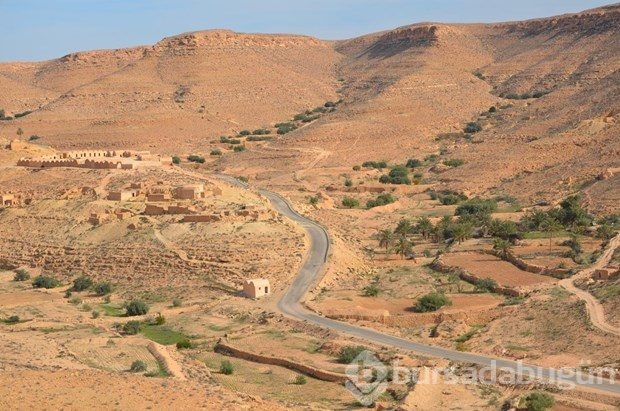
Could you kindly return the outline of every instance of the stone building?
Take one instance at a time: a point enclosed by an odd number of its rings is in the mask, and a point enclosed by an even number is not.
[[[187,185],[176,188],[174,192],[174,197],[177,199],[194,200],[201,199],[205,198],[205,188],[203,184],[196,184],[194,185]]]
[[[108,200],[117,201],[127,201],[135,197],[136,197],[137,193],[135,190],[122,190],[118,191],[110,191],[108,195]]]
[[[11,206],[16,205],[16,199],[14,194],[1,194],[0,197],[0,206]]]
[[[260,298],[267,295],[271,294],[270,282],[266,279],[253,279],[245,281],[243,288],[243,293],[246,297],[254,299]]]

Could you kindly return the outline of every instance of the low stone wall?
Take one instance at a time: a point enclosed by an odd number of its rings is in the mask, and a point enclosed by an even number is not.
[[[454,273],[458,274],[461,279],[470,283],[475,284],[481,279],[465,270],[459,267],[450,266],[443,262],[440,256],[431,263],[432,268],[438,271],[446,273]],[[493,292],[513,297],[523,296],[525,294],[523,292],[514,288],[501,286],[498,285],[492,289]]]
[[[387,326],[394,327],[409,328],[423,326],[430,324],[437,324],[446,321],[456,321],[460,320],[469,325],[478,324],[485,324],[499,317],[501,312],[493,308],[491,309],[473,312],[456,312],[448,313],[440,312],[407,314],[403,315],[383,315],[345,314],[322,312],[326,317],[338,320],[352,320],[374,322],[383,324]]]
[[[303,364],[295,362],[291,360],[252,353],[233,347],[220,341],[219,341],[215,347],[215,351],[219,353],[254,362],[271,365],[284,367],[304,374],[323,381],[342,383],[347,380],[346,375],[327,371]]]
[[[491,255],[501,258],[522,270],[527,272],[549,276],[559,279],[564,279],[571,276],[571,272],[569,269],[553,268],[535,265],[527,262],[510,252],[507,253],[505,258],[502,258],[502,254],[494,250],[486,250],[485,252]]]

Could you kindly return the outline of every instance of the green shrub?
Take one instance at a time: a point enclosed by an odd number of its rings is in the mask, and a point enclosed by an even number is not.
[[[20,322],[20,317],[16,315],[12,315],[5,320],[3,321],[7,324],[16,324]]]
[[[526,396],[525,400],[525,404],[528,411],[543,411],[553,407],[555,403],[555,399],[549,394],[542,392],[532,392]]]
[[[417,159],[408,159],[406,163],[406,167],[410,168],[414,168],[419,167],[423,165],[422,161],[421,161]]]
[[[72,305],[77,305],[81,304],[83,300],[79,297],[74,297],[70,299],[69,298],[69,303],[74,304]]]
[[[259,136],[262,135],[269,135],[271,132],[271,130],[263,128],[259,129],[254,130],[252,134],[255,135]]]
[[[94,286],[93,289],[96,295],[101,296],[107,295],[111,293],[113,289],[111,284],[107,282],[102,282],[104,283],[99,283]]]
[[[73,283],[72,291],[78,292],[86,290],[92,287],[93,283],[92,279],[90,277],[86,276],[81,276],[77,278],[76,278]]]
[[[192,348],[192,346],[191,342],[187,339],[183,339],[183,340],[177,342],[176,345],[177,349],[188,349]]]
[[[365,287],[364,287],[363,291],[363,295],[369,297],[373,297],[378,296],[380,292],[380,288],[376,285],[372,284]]]
[[[387,168],[387,162],[385,161],[367,161],[363,163],[362,162],[362,167],[367,168],[382,169]]]
[[[246,140],[250,142],[263,141],[272,140],[273,138],[272,136],[264,135],[260,135],[258,136],[248,136]]]
[[[308,200],[309,204],[313,205],[317,205],[319,203],[320,199],[321,198],[317,195],[313,196],[310,196]]]
[[[347,208],[354,208],[359,207],[360,202],[356,199],[351,197],[344,197],[342,201],[342,205]]]
[[[390,170],[389,174],[381,176],[380,181],[381,183],[400,184],[411,184],[411,181],[408,176],[409,172],[408,168],[404,166],[395,166]]]
[[[455,168],[460,166],[464,164],[465,162],[464,160],[460,159],[447,159],[443,161],[443,163],[444,165]]]
[[[367,201],[367,208],[372,208],[389,204],[393,203],[397,200],[389,193],[383,193],[385,194],[380,194],[376,199]]]
[[[252,134],[253,133],[249,130],[241,130],[243,131],[239,132],[239,135],[243,136],[247,136]]]
[[[56,279],[52,277],[40,275],[34,279],[32,284],[34,289],[35,288],[40,288],[51,289],[60,286],[60,282]]]
[[[176,298],[172,300],[172,306],[175,307],[181,307],[183,303],[181,299],[177,298]]]
[[[347,178],[344,183],[345,187],[351,187],[353,184],[352,180]]]
[[[332,108],[336,107],[337,103],[331,101],[327,101],[324,105],[324,107],[328,108]]]
[[[226,359],[227,360],[222,360],[220,366],[220,373],[227,375],[232,375],[234,372],[234,367],[232,363],[228,360]]]
[[[131,364],[130,371],[135,373],[140,372],[144,372],[147,370],[147,366],[145,362],[140,360],[136,360]]]
[[[155,317],[154,322],[155,325],[162,325],[166,323],[166,319],[161,313],[157,313],[159,314]]]
[[[295,379],[294,382],[295,385],[304,385],[308,382],[305,376],[306,375],[298,374]]]
[[[124,334],[131,335],[135,335],[139,333],[142,327],[141,322],[133,320],[132,320],[123,325],[123,326],[122,330]]]
[[[94,319],[100,318],[99,317],[101,313],[98,311],[92,311],[91,316]]]
[[[442,307],[447,305],[451,305],[451,301],[445,294],[436,292],[432,292],[419,298],[414,308],[415,312],[429,312],[436,311]]]
[[[20,282],[26,281],[30,279],[30,275],[29,272],[24,269],[17,269],[13,278],[13,281]]]
[[[355,171],[359,171],[361,170],[361,166],[357,165],[356,165],[351,168]]]
[[[282,135],[286,134],[293,131],[297,129],[297,125],[291,122],[286,122],[288,123],[279,123],[274,126],[277,128],[277,134]]]
[[[489,113],[493,113],[497,112],[497,108],[495,106],[491,106],[488,111]]]
[[[236,152],[242,152],[246,150],[245,146],[239,145],[235,146],[234,145],[233,151]]]
[[[458,206],[455,211],[455,215],[460,216],[472,215],[487,214],[491,213],[497,210],[497,203],[494,199],[489,199],[473,198],[475,199],[468,200],[464,203]]]
[[[205,163],[205,158],[197,155],[189,155],[187,158],[188,161],[196,163],[201,163],[199,164]]]
[[[475,290],[478,292],[488,293],[493,291],[498,285],[496,281],[490,278],[486,278],[482,279],[478,279],[475,283]]]
[[[212,151],[211,149],[210,155],[213,156],[220,156],[222,155],[222,151],[219,149],[213,149]]]
[[[41,137],[37,135],[32,135],[29,137],[29,141],[35,141],[40,139]]]
[[[144,302],[139,300],[134,300],[130,302],[129,302],[126,307],[126,315],[129,316],[136,316],[143,315],[147,314],[149,310],[149,306]]]
[[[439,157],[437,154],[429,154],[431,155],[427,155],[424,159],[424,161],[428,163],[432,163],[436,162]]]
[[[464,132],[472,134],[477,132],[482,131],[482,126],[477,122],[469,122],[464,128]]]
[[[344,364],[348,364],[354,361],[361,353],[367,349],[365,346],[357,345],[359,346],[347,345],[349,346],[342,347],[339,352],[337,358],[340,363]]]
[[[181,158],[178,156],[173,156],[172,159],[172,163],[177,165],[181,163]]]

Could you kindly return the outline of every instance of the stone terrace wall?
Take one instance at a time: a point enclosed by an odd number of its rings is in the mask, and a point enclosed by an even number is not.
[[[527,262],[515,255],[514,253],[508,252],[504,260],[514,265],[524,271],[537,274],[549,276],[559,279],[564,279],[569,277],[573,274],[570,269],[553,268],[535,265]],[[486,250],[485,252],[500,258],[502,258],[502,254],[494,250]]]
[[[454,273],[458,274],[461,279],[470,283],[475,284],[481,279],[465,270],[459,267],[450,266],[443,262],[440,255],[439,257],[435,259],[431,265],[433,269],[441,272],[448,273]],[[523,292],[514,288],[499,286],[495,286],[492,291],[496,293],[505,295],[513,297],[523,296],[525,294]]]
[[[269,356],[252,353],[233,347],[226,343],[219,341],[214,350],[219,353],[254,362],[288,368],[310,376],[323,381],[342,383],[348,379],[346,375],[323,370],[304,364],[298,363],[291,360]]]

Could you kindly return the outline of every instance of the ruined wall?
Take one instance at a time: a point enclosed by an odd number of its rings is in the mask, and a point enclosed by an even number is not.
[[[298,363],[288,359],[274,357],[252,353],[233,347],[227,343],[220,342],[216,345],[214,350],[219,353],[254,362],[264,364],[284,367],[302,373],[323,381],[342,383],[348,379],[346,375],[323,370],[304,364]]]
[[[446,273],[456,273],[461,279],[470,283],[475,284],[481,279],[465,270],[459,267],[450,266],[443,262],[440,256],[434,260],[431,265],[432,268],[438,271]],[[500,286],[494,287],[492,291],[496,293],[506,295],[512,297],[524,296],[523,292],[514,288]]]
[[[485,250],[484,252],[495,256],[501,258],[522,270],[527,272],[549,276],[559,279],[569,278],[572,274],[571,269],[551,268],[537,265],[529,263],[520,258],[510,251],[507,253],[505,258],[502,258],[501,253],[494,250]]]

